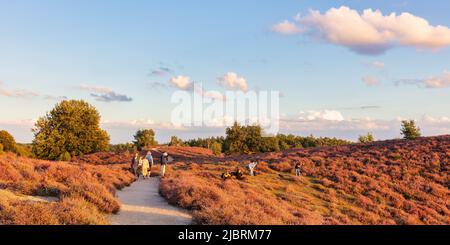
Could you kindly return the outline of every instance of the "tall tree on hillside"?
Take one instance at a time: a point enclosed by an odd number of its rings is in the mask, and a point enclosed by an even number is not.
[[[262,129],[259,125],[249,126],[242,126],[235,122],[232,127],[226,129],[225,149],[226,149],[228,154],[245,154],[257,152],[260,152],[261,148],[261,145],[263,141],[262,133]]]
[[[0,133],[0,144],[3,145],[3,151],[8,152],[15,152],[17,151],[17,147],[16,142],[13,136],[8,132],[4,130],[1,130]]]
[[[145,148],[146,147],[154,146],[157,145],[157,141],[155,139],[155,134],[153,130],[151,129],[140,129],[142,130],[138,130],[134,136],[135,141],[134,142],[134,143],[138,150],[141,150]]]
[[[402,120],[401,134],[403,135],[404,139],[408,139],[411,140],[416,139],[421,136],[420,128],[416,126],[416,124],[414,120],[404,120],[403,122]]]
[[[172,136],[170,141],[169,146],[182,146],[183,144],[183,140],[182,140],[176,136]]]
[[[48,113],[37,121],[33,130],[34,134],[33,146],[32,150],[37,158],[50,160],[67,159],[69,154],[71,156],[76,156],[104,151],[108,150],[110,138],[106,131],[100,128],[100,115],[96,108],[84,101],[80,100],[67,100],[59,103]]]
[[[245,136],[243,127],[241,126],[236,122],[231,127],[227,128],[226,129],[226,136],[225,143],[228,155],[229,154],[237,154],[242,153],[249,150],[245,143]]]

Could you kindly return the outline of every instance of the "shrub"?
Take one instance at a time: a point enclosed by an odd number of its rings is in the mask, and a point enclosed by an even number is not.
[[[8,132],[4,130],[1,130],[0,133],[0,144],[4,145],[3,146],[3,151],[8,152],[14,152],[14,154],[17,150],[16,142],[13,136]]]
[[[222,152],[222,145],[220,143],[216,142],[214,142],[213,144],[212,142],[211,149],[214,155],[220,155]]]
[[[35,137],[33,141],[33,152],[37,158],[49,160],[57,160],[63,153],[68,152],[72,156],[76,156],[108,150],[109,144],[109,134],[100,128],[100,116],[96,108],[81,100],[69,100],[58,103],[55,108],[37,121],[33,130]]]
[[[110,145],[109,150],[112,152],[118,153],[127,152],[133,152],[137,151],[137,147],[132,143],[123,143],[125,144],[120,144]]]
[[[172,136],[170,141],[169,146],[181,146],[183,145],[183,141],[177,137],[176,136]]]
[[[135,141],[134,142],[134,143],[138,150],[141,150],[146,147],[153,146],[157,145],[157,141],[155,139],[155,134],[153,130],[151,129],[145,129],[141,130],[138,130],[134,136]]]
[[[373,134],[371,133],[366,134],[368,135],[360,135],[358,139],[359,142],[362,143],[366,143],[373,142],[375,140]]]
[[[420,128],[417,127],[415,121],[413,120],[408,120],[410,121],[404,120],[402,123],[401,133],[405,139],[411,140],[416,139],[421,136]]]
[[[4,153],[3,152],[4,147],[3,146],[0,142],[0,154]]]
[[[58,160],[61,161],[70,161],[71,159],[71,155],[69,154],[71,153],[65,152],[61,154]]]

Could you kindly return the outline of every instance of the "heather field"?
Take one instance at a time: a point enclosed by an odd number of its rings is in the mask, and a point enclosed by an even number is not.
[[[449,183],[450,135],[440,137],[420,138],[416,140],[394,140],[334,147],[325,147],[306,149],[294,149],[277,153],[259,154],[252,156],[212,157],[210,152],[204,150],[204,156],[194,156],[171,166],[170,173],[161,183],[161,193],[172,203],[193,211],[195,222],[199,224],[387,224],[391,225],[416,224],[450,224],[450,198]],[[257,160],[261,162],[257,169],[258,174],[254,177],[247,176],[244,180],[229,179],[225,181],[221,179],[221,173],[240,167],[244,170],[249,160]],[[304,163],[300,179],[292,174],[293,163],[296,159]],[[175,149],[174,155],[184,151],[180,149]]]
[[[231,224],[235,225],[264,224],[314,225],[329,224],[386,224],[391,225],[416,224],[450,224],[450,198],[449,183],[450,135],[409,140],[394,140],[342,146],[295,149],[273,153],[262,153],[251,155],[214,155],[211,150],[197,147],[176,147],[160,146],[153,156],[158,160],[159,152],[167,151],[175,160],[168,166],[167,173],[160,183],[160,193],[169,203],[191,211],[194,224]],[[135,177],[129,172],[129,164],[132,154],[126,151],[121,153],[103,152],[75,158],[70,162],[53,162],[19,157],[11,153],[0,154],[0,224],[108,224],[107,215],[117,213],[120,209],[120,204],[115,192],[135,181]],[[225,180],[221,178],[222,173],[234,171],[239,167],[245,172],[244,178],[239,180],[235,178]],[[258,160],[257,176],[249,176],[245,167],[249,162]],[[301,177],[296,177],[293,172],[294,161],[299,161],[303,164]],[[157,178],[160,161],[156,160],[152,176]]]
[[[10,153],[6,153],[0,156],[0,224],[109,224],[105,214],[117,213],[120,209],[120,205],[115,196],[115,191],[129,185],[134,181],[135,177],[127,171],[128,165],[119,165],[98,166],[82,163],[54,162],[19,157]]]

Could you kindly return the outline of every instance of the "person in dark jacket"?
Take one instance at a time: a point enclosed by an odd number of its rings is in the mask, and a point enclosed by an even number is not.
[[[297,176],[301,176],[301,165],[299,161],[296,161],[295,168],[296,177]]]
[[[138,174],[137,171],[138,164],[139,158],[139,154],[137,153],[135,153],[135,155],[131,160],[131,172],[136,175]]]

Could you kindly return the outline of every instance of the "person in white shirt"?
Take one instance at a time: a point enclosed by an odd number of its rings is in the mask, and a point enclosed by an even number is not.
[[[256,162],[251,162],[248,166],[248,168],[250,172],[250,176],[255,176],[254,170],[256,167],[258,163],[255,161]]]

